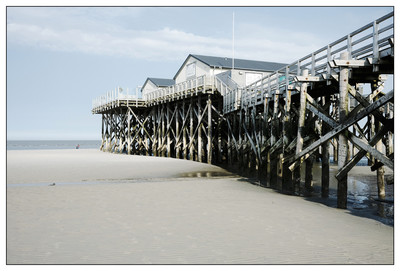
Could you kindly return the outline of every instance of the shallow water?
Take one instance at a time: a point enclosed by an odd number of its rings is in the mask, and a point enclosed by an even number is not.
[[[348,185],[347,210],[354,215],[371,218],[379,221],[385,224],[394,226],[394,184],[388,185],[385,181],[385,191],[386,195],[384,200],[379,200],[378,197],[376,171],[372,172],[367,164],[367,160],[364,159],[348,173]],[[301,173],[300,196],[307,200],[320,203],[335,208],[337,207],[337,187],[338,183],[335,176],[338,172],[336,163],[331,160],[329,174],[329,198],[321,198],[321,162],[315,162],[313,168],[312,191],[311,195],[305,196],[304,190],[305,184],[305,162],[301,167]],[[255,185],[260,185],[260,181],[253,176],[248,176],[248,178],[243,178],[240,180],[252,182]],[[394,173],[389,169],[385,168],[385,179]],[[277,192],[280,192],[282,185],[278,179],[278,187]],[[229,170],[235,171],[235,168],[229,168]]]
[[[387,185],[385,182],[385,188],[386,196],[384,201],[378,199],[377,181],[376,172],[371,172],[369,166],[358,166],[356,170],[350,171],[348,175],[348,188],[347,209],[354,215],[369,217],[389,225],[394,225],[394,185]],[[337,206],[337,180],[334,175],[337,173],[337,165],[331,165],[330,171],[329,198],[321,198],[321,163],[315,163],[313,170],[313,191],[312,196],[307,199],[328,205],[328,206],[335,207]],[[302,180],[304,180],[305,171],[303,167],[302,172]],[[391,170],[386,173],[391,173]]]

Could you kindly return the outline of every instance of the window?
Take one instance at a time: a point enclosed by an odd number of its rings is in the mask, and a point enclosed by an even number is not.
[[[191,63],[186,66],[186,77],[187,79],[193,77],[197,76],[196,75],[196,65],[195,63]]]
[[[246,80],[245,84],[246,86],[251,84],[261,79],[262,77],[262,73],[256,73],[246,72],[246,76],[245,80]]]

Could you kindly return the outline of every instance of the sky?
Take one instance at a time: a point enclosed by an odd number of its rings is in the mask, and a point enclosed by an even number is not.
[[[232,57],[233,17],[234,12],[234,58],[290,63],[313,52],[388,13],[393,11],[393,7],[6,7],[6,130],[8,140],[91,139],[101,139],[101,115],[91,115],[92,99],[118,87],[133,89],[143,84],[147,77],[172,78],[189,54],[196,54],[227,57]]]

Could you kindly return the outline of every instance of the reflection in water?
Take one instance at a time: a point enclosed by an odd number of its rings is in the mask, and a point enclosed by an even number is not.
[[[179,177],[182,178],[194,178],[192,177],[198,178],[202,178],[207,177],[205,178],[220,177],[230,177],[235,176],[231,173],[226,171],[204,171],[202,172],[191,172],[183,173],[179,174]]]
[[[349,172],[348,177],[348,210],[357,215],[372,217],[386,224],[393,225],[394,223],[394,192],[393,185],[386,185],[386,196],[385,200],[379,200],[378,197],[377,181],[376,172],[371,172],[368,166],[363,166]],[[336,196],[337,182],[335,175],[337,172],[337,166],[331,164],[330,171],[329,198],[325,199],[320,197],[321,189],[321,163],[315,163],[313,170],[313,186],[314,190],[313,195],[310,200],[321,202],[329,206],[336,207]],[[302,180],[304,180],[305,173],[304,166],[302,169]]]

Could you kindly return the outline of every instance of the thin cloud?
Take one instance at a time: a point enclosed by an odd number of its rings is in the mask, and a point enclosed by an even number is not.
[[[153,60],[161,59],[172,60],[178,60],[190,53],[227,56],[232,55],[232,40],[225,38],[213,38],[189,33],[175,29],[166,28],[154,31],[121,30],[110,32],[90,32],[83,29],[63,29],[57,30],[52,28],[25,24],[9,23],[7,27],[8,42],[22,45],[38,47],[58,51],[75,52]],[[292,41],[271,40],[266,38],[256,38],[244,37],[235,40],[235,55],[240,58],[261,59],[279,61],[294,61],[296,57],[300,57],[312,51],[313,45],[298,44]]]
[[[189,53],[198,54],[224,56],[232,56],[232,40],[229,34],[222,37],[212,37],[168,27],[154,28],[150,30],[134,29],[126,22],[134,10],[136,15],[144,12],[144,9],[105,9],[97,8],[85,9],[63,8],[35,9],[17,8],[11,11],[7,25],[7,36],[8,46],[15,44],[64,52],[77,52],[81,53],[144,59],[152,61],[161,60],[182,61]],[[319,40],[308,33],[301,33],[294,31],[241,22],[237,28],[235,43],[235,57],[289,63],[321,47]]]
[[[163,58],[175,59],[181,57],[181,53],[192,49],[198,53],[206,53],[212,48],[218,52],[226,52],[229,44],[229,40],[211,38],[188,33],[174,29],[165,28],[157,31],[146,31],[122,30],[111,32],[89,32],[84,30],[74,29],[55,30],[51,28],[25,24],[9,23],[7,27],[7,37],[10,44],[14,43],[22,45],[39,47],[59,51],[69,51],[105,55],[129,57],[134,58],[142,58],[152,60]]]

